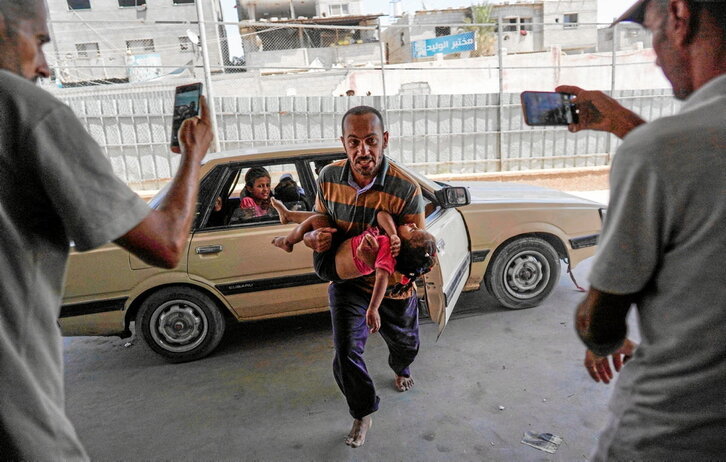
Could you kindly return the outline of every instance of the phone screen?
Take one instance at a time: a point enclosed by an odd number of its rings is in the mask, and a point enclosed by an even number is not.
[[[173,116],[171,138],[171,147],[179,147],[178,134],[179,128],[184,120],[198,115],[199,111],[199,105],[202,87],[201,83],[180,86],[176,88]]]
[[[568,125],[573,123],[577,123],[577,115],[572,99],[573,95],[564,93],[550,92],[538,92],[526,91],[521,94],[521,98],[525,121],[529,125]]]

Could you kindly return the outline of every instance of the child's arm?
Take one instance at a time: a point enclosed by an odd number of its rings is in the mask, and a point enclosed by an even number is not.
[[[381,268],[377,268],[375,272],[375,281],[368,308],[366,312],[366,324],[370,329],[370,333],[376,333],[380,328],[381,323],[378,311],[387,287],[390,274],[389,272]]]
[[[393,257],[398,256],[400,250],[401,242],[399,237],[397,234],[397,227],[391,215],[387,212],[383,211],[378,211],[376,217],[377,223],[386,233],[389,237],[391,249],[391,253]]]

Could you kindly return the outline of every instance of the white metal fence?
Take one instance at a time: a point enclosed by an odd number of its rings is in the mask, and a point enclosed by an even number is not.
[[[338,139],[340,135],[340,119],[347,109],[360,104],[385,107],[386,127],[391,134],[389,155],[426,173],[468,173],[607,165],[619,141],[614,136],[599,132],[570,133],[564,128],[534,128],[523,125],[519,94],[505,93],[500,105],[500,94],[450,95],[403,95],[384,97],[218,97],[214,99],[217,116],[218,135],[222,150],[232,150],[245,147],[284,144],[300,144]],[[65,99],[104,149],[117,174],[130,183],[147,183],[153,187],[155,180],[169,178],[175,169],[178,156],[169,153],[168,144],[173,98],[173,89],[163,91],[97,96],[75,96]],[[674,113],[676,102],[665,90],[646,91],[618,91],[614,96],[627,105],[650,119]]]
[[[477,24],[398,24],[383,28],[374,18],[358,17],[358,25],[202,21],[161,18],[53,19],[51,30],[55,40],[49,56],[56,77],[48,88],[73,108],[110,159],[117,174],[130,183],[151,185],[172,175],[179,159],[168,151],[174,86],[203,80],[213,103],[219,150],[231,150],[248,146],[303,143],[338,139],[341,115],[349,108],[362,103],[382,109],[391,135],[390,155],[426,173],[464,173],[606,165],[619,142],[614,136],[595,132],[571,134],[563,128],[534,128],[523,125],[518,93],[524,90],[552,90],[557,84],[573,84],[609,92],[648,119],[672,113],[676,107],[667,83],[655,65],[648,34],[634,28],[597,29],[596,24],[565,24],[524,21]],[[469,36],[477,39],[476,50],[421,56],[421,50],[436,51],[437,47],[466,45]],[[565,35],[580,27],[580,39]],[[479,45],[481,34],[487,34],[489,45]]]

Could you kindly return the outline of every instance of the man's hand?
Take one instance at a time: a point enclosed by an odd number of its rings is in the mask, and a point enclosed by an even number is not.
[[[366,233],[360,243],[357,249],[357,257],[363,261],[367,265],[372,268],[374,268],[377,257],[379,249],[379,245],[377,239],[370,234]]]
[[[584,365],[592,379],[597,382],[601,381],[607,385],[613,379],[614,375],[607,357],[596,356],[592,351],[587,350],[585,356]],[[619,372],[624,364],[632,357],[637,345],[628,339],[625,339],[623,345],[611,355],[614,368],[616,372]]]
[[[398,235],[392,235],[390,236],[389,237],[391,255],[395,258],[400,254],[401,241]]]
[[[573,94],[578,116],[578,123],[568,125],[569,131],[574,133],[583,130],[588,129],[608,132],[614,134],[620,138],[624,138],[632,130],[645,122],[641,117],[623,106],[614,99],[599,91],[588,91],[576,86],[560,85],[554,91]]]
[[[316,252],[321,253],[331,249],[332,239],[332,233],[336,232],[337,228],[327,227],[326,227],[316,229],[305,234],[304,239],[304,244]]]
[[[184,120],[178,132],[179,148],[172,148],[173,152],[181,153],[184,156],[191,156],[191,160],[196,163],[200,163],[207,151],[213,138],[210,115],[205,97],[201,95],[200,102],[200,112],[198,116]]]
[[[369,332],[372,334],[377,332],[380,328],[381,324],[380,316],[378,312],[378,309],[374,309],[368,308],[366,312],[366,323],[370,330]]]

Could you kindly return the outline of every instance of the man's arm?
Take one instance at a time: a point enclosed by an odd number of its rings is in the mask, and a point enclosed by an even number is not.
[[[623,106],[615,100],[600,91],[588,91],[576,86],[563,85],[556,87],[555,91],[572,94],[575,96],[574,102],[577,108],[578,124],[569,124],[569,129],[572,133],[587,129],[609,132],[622,139],[631,131],[638,126],[647,123],[640,116]]]
[[[633,300],[632,294],[624,295],[615,295],[602,292],[594,288],[590,288],[585,299],[577,308],[575,324],[577,332],[583,342],[591,351],[600,356],[606,356],[619,348],[626,337],[627,331],[626,317]]]
[[[136,226],[114,242],[150,264],[170,269],[176,267],[184,252],[191,225],[197,206],[200,164],[212,140],[211,122],[205,98],[202,97],[200,106],[201,112],[199,117],[188,119],[180,126],[179,137],[182,158],[178,170],[164,200],[158,209],[152,211]]]
[[[633,294],[621,295],[609,294],[590,287],[586,297],[576,310],[575,328],[579,336],[588,348],[585,358],[584,365],[594,381],[607,383],[614,377],[606,356],[611,355],[615,370],[619,371],[622,366],[632,355],[636,347],[634,343],[626,338],[627,330],[626,316],[634,299]]]

